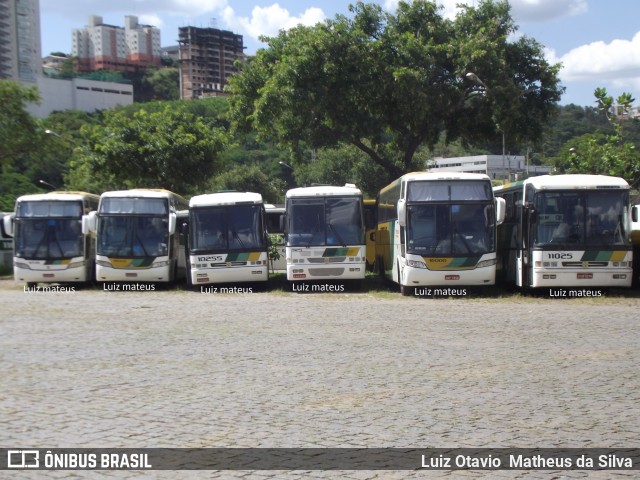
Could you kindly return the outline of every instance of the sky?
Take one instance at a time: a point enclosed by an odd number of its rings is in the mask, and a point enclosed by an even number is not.
[[[595,106],[594,89],[604,86],[614,98],[627,91],[640,101],[640,0],[510,0],[513,18],[519,27],[518,34],[532,37],[544,46],[546,58],[552,63],[562,63],[561,83],[567,89],[560,103],[566,105]],[[53,52],[71,53],[71,32],[88,24],[89,15],[101,15],[105,24],[123,27],[125,15],[136,15],[141,24],[156,26],[161,30],[161,43],[163,47],[177,44],[178,30],[181,26],[214,27],[243,35],[246,54],[253,54],[265,45],[258,40],[260,36],[276,36],[279,30],[290,28],[298,24],[312,25],[340,14],[348,14],[348,5],[356,0],[62,0],[40,0],[42,44],[43,56]],[[477,0],[436,0],[446,16],[455,16],[455,4],[463,3],[474,5]],[[377,0],[388,11],[395,11],[398,0]]]

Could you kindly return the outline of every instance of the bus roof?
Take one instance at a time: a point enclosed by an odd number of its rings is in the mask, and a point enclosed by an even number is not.
[[[406,174],[399,178],[410,181],[435,180],[490,180],[489,175],[478,173],[454,172],[450,172],[444,171],[440,172],[432,171],[427,171],[425,172],[412,172]]]
[[[399,187],[403,182],[424,181],[447,181],[456,180],[469,181],[473,180],[478,181],[491,181],[488,175],[477,173],[455,172],[443,172],[421,171],[419,172],[412,172],[403,175],[381,189],[380,193],[389,191]]]
[[[99,196],[91,193],[76,191],[55,191],[51,192],[23,195],[17,198],[16,202],[29,201],[74,201],[81,200],[85,198],[92,198],[97,201]]]
[[[286,210],[285,209],[284,205],[278,204],[274,205],[274,204],[265,203],[265,207],[266,211],[277,212],[283,212]]]
[[[190,207],[223,205],[246,204],[263,204],[262,194],[250,192],[220,192],[217,193],[198,195],[191,198],[189,205]]]
[[[330,196],[361,196],[362,192],[353,184],[347,184],[341,187],[337,186],[321,186],[303,187],[291,189],[286,192],[286,198],[301,197]]]
[[[546,175],[531,177],[523,181],[496,187],[493,190],[497,192],[504,190],[525,185],[530,184],[535,188],[541,190],[548,189],[552,190],[593,189],[606,189],[608,188],[629,189],[629,185],[623,178],[601,175],[579,174],[564,174],[560,175]]]
[[[176,197],[187,203],[186,199],[179,195],[168,190],[160,189],[133,189],[129,190],[108,191],[101,194],[101,197],[108,198],[126,197],[151,198],[161,198]]]

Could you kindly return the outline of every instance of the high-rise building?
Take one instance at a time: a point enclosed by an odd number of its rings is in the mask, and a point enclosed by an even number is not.
[[[224,88],[229,77],[236,73],[237,69],[233,63],[237,60],[244,60],[243,36],[214,28],[179,27],[179,36],[180,91],[182,99],[192,99],[213,96],[225,95]]]
[[[0,79],[7,79],[32,84],[36,83],[42,71],[40,27],[40,17],[39,0],[0,0]]]
[[[147,25],[139,25],[137,16],[125,16],[125,26],[121,27],[105,24],[101,16],[94,15],[89,17],[88,25],[82,29],[75,29],[72,33],[72,55],[78,59],[78,70],[86,72],[101,70],[132,71],[139,67],[145,67],[161,64],[160,29]]]

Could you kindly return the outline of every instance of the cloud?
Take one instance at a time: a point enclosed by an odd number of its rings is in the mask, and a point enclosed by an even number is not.
[[[245,32],[253,39],[257,39],[261,36],[276,36],[280,30],[286,30],[294,27],[298,25],[314,25],[324,20],[327,17],[321,9],[314,7],[309,8],[298,16],[292,16],[288,10],[276,3],[266,7],[254,7],[251,13],[251,17],[237,17],[230,7],[226,8],[224,12],[224,18],[227,23]]]
[[[154,14],[148,15],[150,14],[142,14],[138,16],[138,23],[142,25],[150,25],[161,29],[164,24],[163,20],[158,16]]]
[[[640,31],[631,40],[617,39],[609,43],[598,41],[571,50],[561,57],[557,57],[553,51],[549,51],[550,57],[563,63],[562,78],[571,81],[601,80],[624,85],[636,85],[640,76]]]

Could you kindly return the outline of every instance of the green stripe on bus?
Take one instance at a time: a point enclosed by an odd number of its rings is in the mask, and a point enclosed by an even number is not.
[[[68,259],[47,259],[44,263],[44,265],[62,265],[70,263],[70,260]]]
[[[612,259],[615,261],[620,261],[624,259],[626,252],[622,251],[587,251],[582,255],[581,261],[611,261]]]
[[[322,256],[325,257],[337,257],[354,256],[359,253],[359,247],[353,247],[349,248],[326,248]]]

